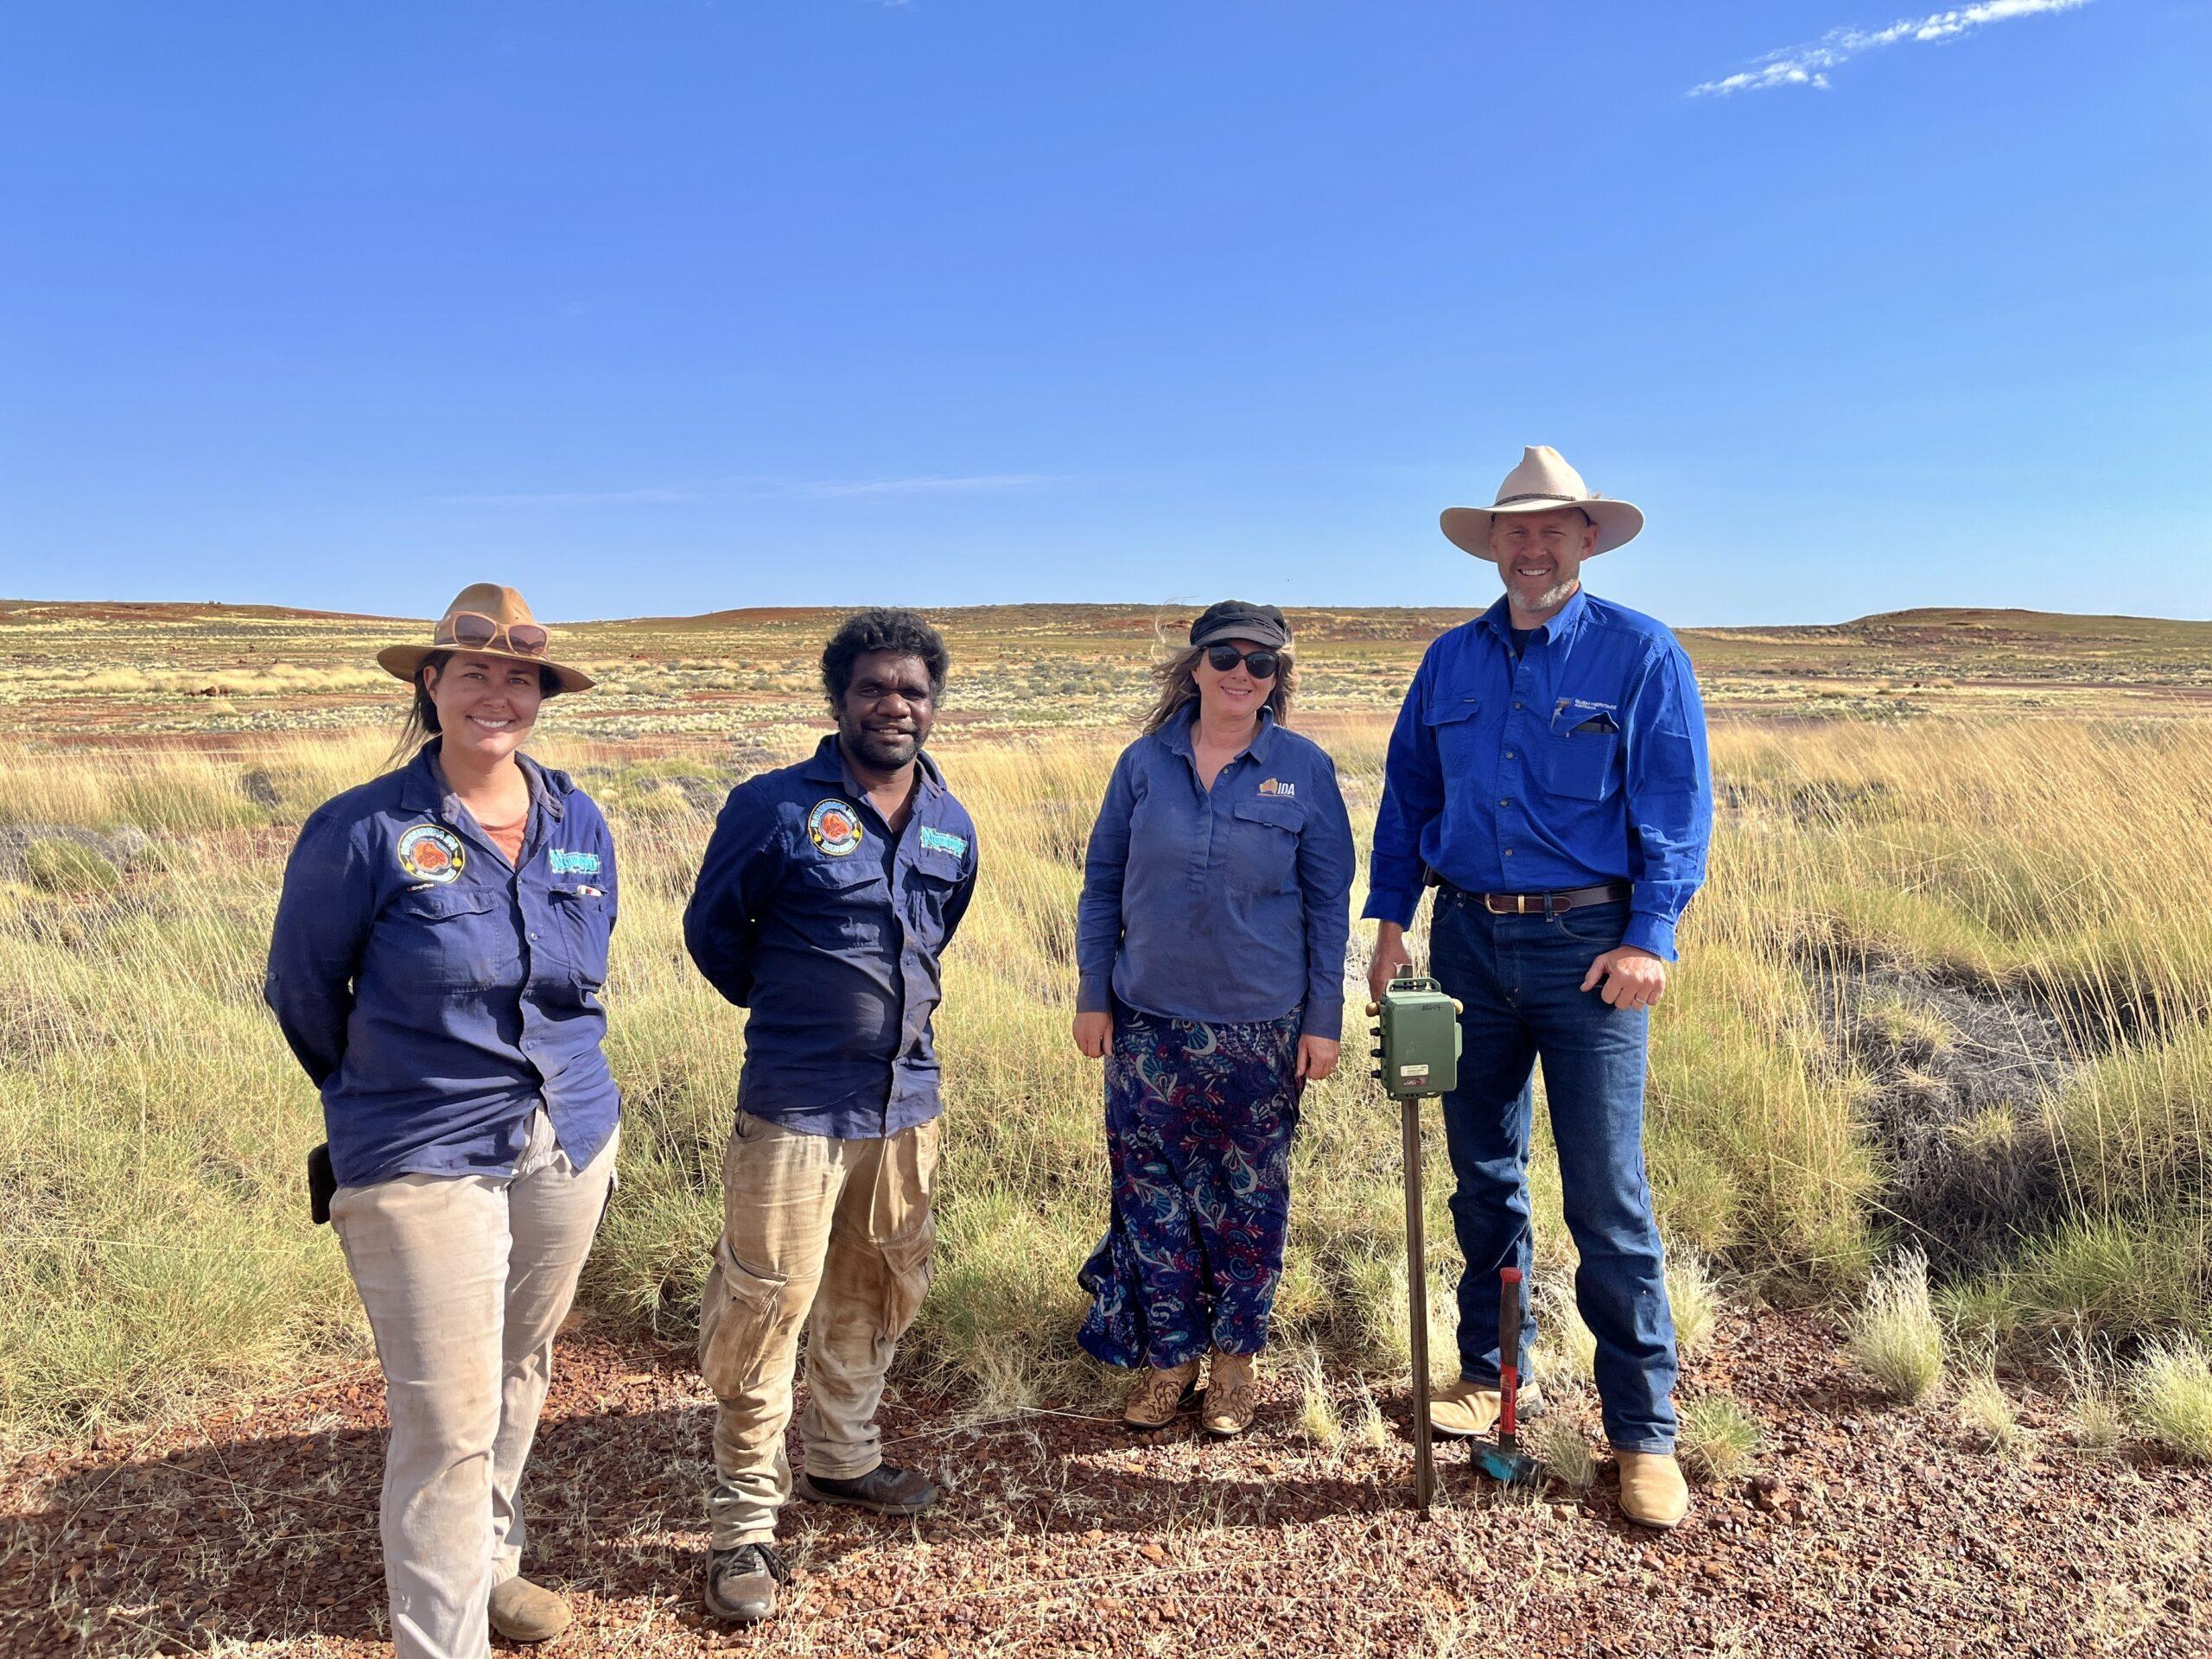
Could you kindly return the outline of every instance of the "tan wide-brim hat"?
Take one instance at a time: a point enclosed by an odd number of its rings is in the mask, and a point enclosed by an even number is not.
[[[1491,558],[1490,530],[1495,515],[1546,512],[1576,506],[1586,513],[1599,532],[1592,554],[1604,553],[1623,545],[1638,534],[1644,523],[1642,512],[1628,502],[1605,498],[1589,490],[1580,474],[1551,446],[1529,446],[1522,459],[1502,483],[1491,508],[1449,507],[1440,515],[1442,531],[1452,543],[1476,557]]]
[[[513,588],[479,582],[463,588],[434,626],[432,642],[427,645],[394,645],[379,651],[376,661],[396,677],[412,683],[423,661],[435,652],[483,655],[533,664],[544,669],[554,678],[558,692],[590,690],[594,681],[579,670],[551,661],[550,632],[536,622],[526,602]],[[510,638],[510,628],[525,632],[520,646]],[[536,649],[524,649],[536,639]]]

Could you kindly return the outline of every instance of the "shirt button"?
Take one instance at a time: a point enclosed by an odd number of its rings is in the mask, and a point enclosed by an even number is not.
[[[1501,798],[1497,804],[1502,807],[1506,807],[1511,804],[1510,798]]]
[[[1505,752],[1504,758],[1510,760],[1516,758],[1515,752],[1510,750]]]
[[[1513,707],[1516,710],[1522,709],[1524,706],[1523,702],[1517,701],[1514,702]]]
[[[539,936],[537,933],[533,931],[527,936],[531,942],[537,942]]]
[[[1514,855],[1514,849],[1508,849],[1503,851],[1503,856],[1509,858]]]

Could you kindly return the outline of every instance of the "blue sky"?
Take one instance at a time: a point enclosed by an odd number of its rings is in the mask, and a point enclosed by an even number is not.
[[[469,579],[512,581],[554,618],[687,612],[748,604],[1266,598],[1296,603],[1486,602],[1496,577],[1441,539],[1437,510],[1488,499],[1525,442],[1548,442],[1650,518],[1641,540],[1591,565],[1592,588],[1682,625],[1828,620],[1921,603],[2212,615],[2212,232],[2208,0],[2003,0],[1936,13],[1889,0],[1700,0],[1698,4],[804,0],[356,6],[77,3],[0,12],[0,595],[249,601],[425,614]]]

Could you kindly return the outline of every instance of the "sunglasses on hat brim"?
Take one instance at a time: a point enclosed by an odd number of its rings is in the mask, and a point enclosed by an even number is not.
[[[515,655],[531,658],[543,656],[550,642],[549,632],[542,626],[528,622],[504,623],[479,613],[461,612],[452,614],[441,622],[435,637],[435,644],[470,650],[505,650]]]
[[[1274,678],[1279,670],[1280,653],[1272,648],[1260,648],[1242,653],[1232,644],[1213,644],[1205,648],[1207,661],[1213,669],[1224,673],[1233,671],[1241,661],[1253,678],[1264,680]]]

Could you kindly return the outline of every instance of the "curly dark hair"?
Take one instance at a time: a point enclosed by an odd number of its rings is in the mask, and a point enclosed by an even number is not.
[[[842,697],[851,683],[855,660],[868,652],[888,652],[920,658],[927,671],[933,702],[943,696],[949,667],[949,653],[941,634],[922,615],[907,609],[878,607],[849,615],[825,646],[821,659],[823,686],[833,709],[841,709]]]

